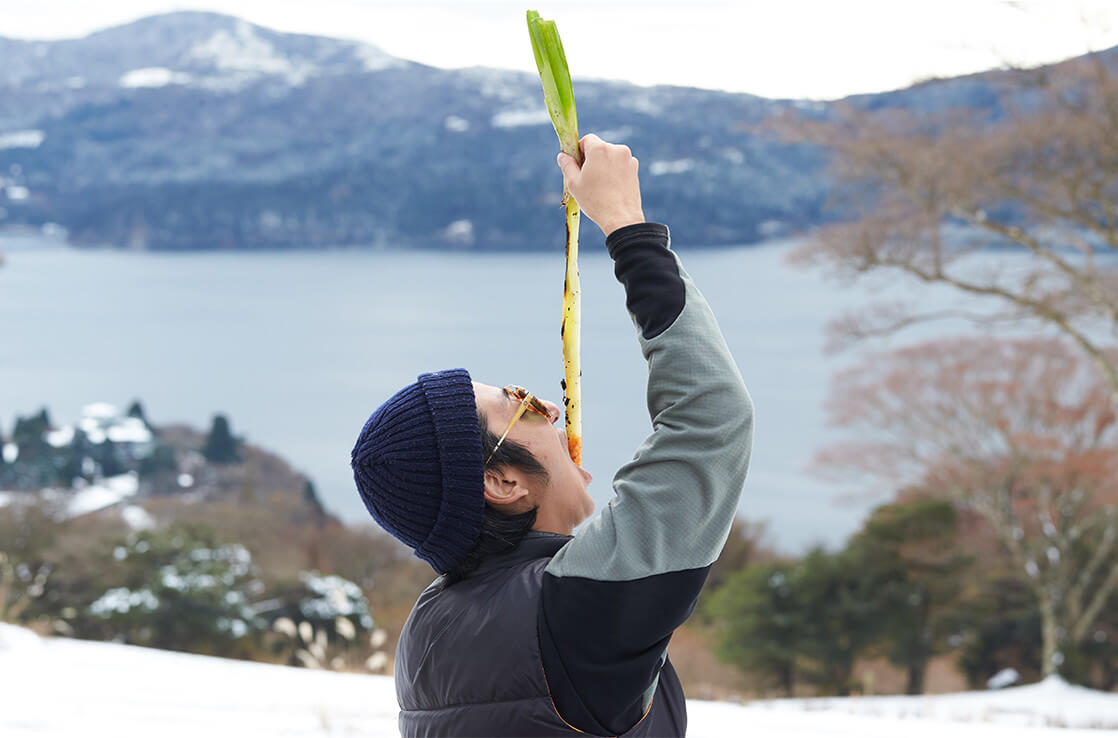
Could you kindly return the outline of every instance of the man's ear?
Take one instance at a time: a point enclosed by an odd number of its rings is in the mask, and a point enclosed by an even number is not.
[[[496,470],[486,470],[484,477],[484,497],[487,503],[509,513],[517,513],[522,505],[521,501],[530,494],[530,490],[526,483],[527,479],[526,475],[518,469],[507,467]]]

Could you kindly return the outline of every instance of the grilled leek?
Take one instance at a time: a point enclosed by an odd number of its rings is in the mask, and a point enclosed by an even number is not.
[[[581,316],[580,284],[577,261],[580,207],[564,186],[562,202],[566,209],[566,274],[564,286],[561,332],[563,352],[565,426],[569,455],[576,464],[582,464],[581,375],[580,340]],[[568,67],[560,38],[554,22],[542,20],[537,12],[528,10],[527,21],[533,51],[544,92],[545,103],[559,140],[561,150],[572,157],[581,165],[582,161],[573,93]]]

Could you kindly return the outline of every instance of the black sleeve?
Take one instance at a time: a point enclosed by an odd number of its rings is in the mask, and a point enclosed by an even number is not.
[[[682,311],[685,301],[685,288],[674,257],[668,247],[670,238],[667,226],[656,223],[640,223],[615,230],[606,240],[607,249],[615,264],[615,276],[625,287],[627,308],[637,322],[645,339],[651,339],[665,331]]]
[[[653,429],[632,460],[619,469],[613,480],[614,499],[551,559],[544,573],[537,627],[544,671],[557,713],[574,728],[594,735],[618,735],[631,729],[651,707],[671,635],[691,613],[711,565],[724,544],[739,501],[751,445],[752,407],[742,379],[706,302],[669,248],[669,232],[664,225],[645,223],[618,229],[606,239],[648,366],[648,410]]]

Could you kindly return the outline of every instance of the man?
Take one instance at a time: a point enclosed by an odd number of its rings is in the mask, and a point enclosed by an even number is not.
[[[666,651],[671,634],[690,615],[709,569],[725,543],[746,476],[752,436],[752,403],[708,306],[670,249],[667,227],[643,221],[636,160],[627,148],[588,134],[582,139],[583,165],[560,153],[558,162],[572,197],[602,230],[649,368],[647,397],[653,432],[614,477],[614,499],[574,538],[571,531],[592,515],[594,505],[586,490],[592,477],[570,460],[557,406],[521,389],[474,383],[463,369],[421,375],[374,412],[362,430],[351,456],[357,488],[374,519],[443,575],[421,594],[399,638],[395,665],[400,731],[405,736],[683,735],[687,729],[684,694]]]

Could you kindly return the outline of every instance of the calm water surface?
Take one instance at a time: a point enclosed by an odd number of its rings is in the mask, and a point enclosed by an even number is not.
[[[73,250],[43,240],[0,238],[7,262],[0,270],[0,426],[9,433],[15,416],[48,406],[56,423],[73,422],[83,404],[103,400],[123,406],[139,397],[154,423],[185,422],[205,428],[216,411],[229,414],[235,433],[282,455],[314,480],[327,506],[349,521],[367,520],[347,467],[349,450],[366,417],[382,401],[421,372],[464,365],[477,380],[497,385],[519,383],[550,399],[560,399],[561,355],[559,332],[563,254],[478,255],[349,250],[266,254],[166,254]],[[867,291],[846,289],[782,263],[790,243],[774,243],[750,248],[682,252],[685,265],[712,305],[757,405],[753,463],[740,510],[749,519],[769,521],[771,543],[792,552],[815,542],[841,543],[875,502],[812,476],[805,467],[825,437],[823,404],[831,372],[853,356],[825,357],[823,327],[838,310],[864,302]],[[608,257],[588,237],[582,257],[585,466],[597,477],[590,490],[600,506],[610,498],[610,477],[651,429],[644,403],[645,366]]]

